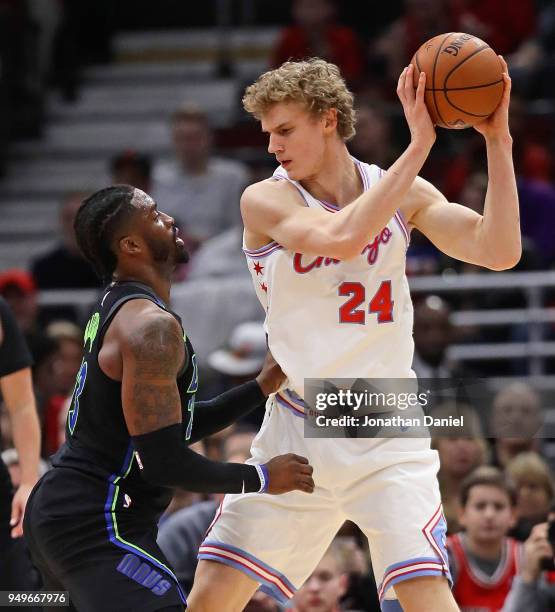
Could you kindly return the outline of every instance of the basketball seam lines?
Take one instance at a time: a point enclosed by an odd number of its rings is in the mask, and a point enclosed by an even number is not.
[[[478,114],[472,113],[455,105],[449,98],[447,93],[444,93],[445,97],[449,104],[454,108],[467,115],[477,117],[486,117],[490,116],[491,113],[482,114]]]
[[[443,118],[439,110],[436,98],[435,89],[435,75],[438,58],[443,46],[445,42],[453,33],[451,32],[445,36],[438,47],[434,61],[433,68],[432,76],[433,94],[434,105],[439,119],[445,125],[449,125]]]
[[[452,73],[456,70],[467,61],[482,51],[491,48],[487,45],[485,45],[476,50],[465,58],[458,64],[450,70],[450,72],[445,76],[444,81],[444,87],[446,87],[447,82]]]
[[[488,87],[499,83],[503,82],[503,79],[499,79],[499,80],[492,82],[480,85],[463,87],[449,88],[443,87],[445,88],[435,88],[437,89],[428,88],[424,91],[441,91],[445,92],[450,91],[461,91],[471,89],[476,89]]]

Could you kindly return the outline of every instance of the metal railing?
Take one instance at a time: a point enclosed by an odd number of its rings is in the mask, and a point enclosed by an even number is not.
[[[455,344],[449,348],[449,357],[461,361],[527,358],[530,364],[530,374],[534,377],[543,378],[545,371],[545,358],[555,356],[555,342],[545,340],[545,324],[555,322],[555,308],[544,308],[544,296],[547,289],[555,287],[555,272],[513,272],[470,274],[466,275],[447,274],[439,276],[414,277],[409,279],[412,294],[436,294],[512,290],[518,289],[526,298],[526,307],[518,309],[474,310],[457,311],[452,314],[452,321],[455,326],[480,326],[527,325],[528,339],[522,342],[475,344]],[[42,305],[75,305],[85,310],[96,298],[97,292],[93,290],[50,290],[40,292],[38,302]],[[173,293],[193,291],[196,283],[205,281],[192,281],[174,286]]]
[[[411,293],[435,293],[440,294],[478,291],[515,290],[522,292],[526,300],[526,308],[522,309],[473,310],[455,312],[452,316],[453,323],[458,326],[469,325],[487,326],[500,325],[527,325],[528,339],[524,342],[454,345],[449,350],[449,356],[456,360],[502,359],[529,358],[531,375],[541,377],[545,371],[545,357],[555,356],[555,342],[544,341],[545,323],[555,321],[555,308],[544,308],[544,296],[546,290],[555,286],[555,272],[513,272],[470,274],[464,275],[447,274],[439,276],[417,277],[410,279]]]

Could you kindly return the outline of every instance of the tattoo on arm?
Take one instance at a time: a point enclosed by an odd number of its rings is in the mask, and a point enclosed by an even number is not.
[[[176,406],[180,408],[180,399],[176,384],[164,385],[136,382],[133,389],[132,399],[134,410],[134,426],[136,431],[144,433],[156,430],[176,422]]]
[[[184,358],[184,343],[177,322],[171,320],[166,316],[153,317],[130,336],[128,343],[129,350],[124,359],[123,397],[126,420],[132,436],[147,433],[181,421],[181,403],[176,381],[176,377]]]
[[[168,325],[166,320],[159,321],[155,320],[133,334],[129,341],[133,353],[135,364],[135,377],[143,379],[155,379],[171,377],[175,378],[183,357],[183,339],[177,331],[176,325]]]

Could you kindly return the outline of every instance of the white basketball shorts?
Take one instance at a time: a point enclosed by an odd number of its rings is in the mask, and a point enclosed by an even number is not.
[[[305,439],[303,405],[284,393],[268,398],[264,422],[252,445],[250,462],[265,463],[274,456],[291,452],[307,457],[314,470],[315,491],[312,495],[297,491],[281,495],[257,494],[227,494],[199,550],[199,559],[217,561],[241,570],[261,584],[263,589],[284,605],[311,574],[346,519],[357,524],[367,537],[380,600],[396,599],[393,586],[401,581],[420,576],[445,576],[450,580],[445,541],[446,524],[443,516],[437,477],[439,462],[437,452],[430,449],[430,440],[426,438],[348,439]]]

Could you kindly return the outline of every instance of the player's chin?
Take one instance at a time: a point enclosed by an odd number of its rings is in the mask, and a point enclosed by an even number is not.
[[[189,262],[190,256],[184,245],[176,243],[175,248],[175,262],[178,264],[184,264]]]

